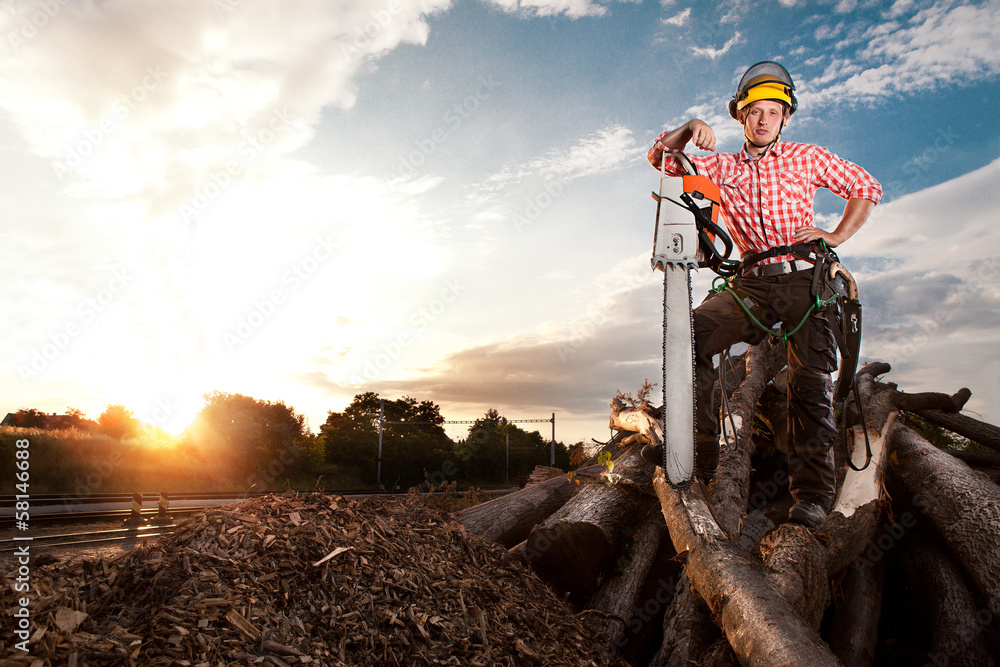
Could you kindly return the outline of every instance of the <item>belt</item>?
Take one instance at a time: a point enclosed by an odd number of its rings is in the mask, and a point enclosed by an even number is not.
[[[743,272],[743,275],[757,276],[762,277],[781,275],[797,271],[812,269],[815,266],[813,262],[805,260],[794,260],[790,262],[786,260],[779,263],[774,263],[761,265],[759,264],[752,267]]]

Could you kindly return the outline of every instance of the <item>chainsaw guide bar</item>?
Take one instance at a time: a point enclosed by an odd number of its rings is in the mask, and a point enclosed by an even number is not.
[[[657,205],[653,252],[651,267],[664,271],[663,310],[662,384],[663,394],[663,466],[666,482],[675,489],[685,489],[693,483],[695,468],[695,367],[693,337],[693,315],[690,271],[704,262],[706,254],[701,250],[702,237],[698,219],[718,223],[720,194],[718,186],[705,177],[698,175],[694,165],[682,154],[675,154],[689,174],[680,176],[668,176],[665,171],[666,155],[662,164],[659,192],[652,193]]]

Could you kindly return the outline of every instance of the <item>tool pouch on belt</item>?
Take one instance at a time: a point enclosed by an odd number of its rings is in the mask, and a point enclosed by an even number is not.
[[[839,374],[834,391],[834,400],[841,403],[850,392],[857,367],[861,338],[862,311],[856,282],[853,277],[839,261],[835,253],[831,251],[818,262],[813,284],[813,292],[817,295],[820,281],[837,294],[836,307],[836,324],[832,330],[842,357]]]

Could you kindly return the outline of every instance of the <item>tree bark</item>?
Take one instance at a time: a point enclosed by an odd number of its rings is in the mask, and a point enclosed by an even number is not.
[[[969,466],[933,446],[909,428],[901,427],[895,431],[892,442],[894,450],[889,472],[893,496],[905,496],[924,515],[986,600],[993,615],[1000,614],[1000,553],[997,548],[1000,531],[1000,489],[983,475],[972,471]]]
[[[943,451],[973,467],[992,468],[1000,468],[1000,453],[996,454],[974,451],[951,449],[941,449]]]
[[[818,628],[829,599],[829,579],[831,572],[844,567],[861,553],[877,527],[882,510],[879,482],[882,470],[886,438],[894,420],[895,412],[890,406],[876,406],[867,412],[875,419],[882,420],[879,431],[869,429],[873,452],[872,462],[863,472],[849,471],[845,477],[846,494],[842,494],[834,511],[822,530],[822,540],[805,527],[788,524],[765,536],[760,545],[766,568],[757,573],[766,576],[771,591],[782,594],[782,603],[770,601],[772,614],[788,605],[795,610],[797,624],[814,630]],[[747,500],[750,476],[750,455],[752,448],[748,432],[738,437],[727,461],[731,475],[730,492],[720,497],[718,480],[708,516],[716,528],[715,520],[725,518],[731,527],[739,527]],[[697,568],[689,556],[686,569],[693,583],[712,609],[716,622],[721,620],[720,610],[705,591],[726,586],[722,567]],[[654,481],[676,549],[683,551],[668,511],[679,512],[692,509],[671,499],[659,474]],[[666,645],[671,632],[666,627],[664,648],[655,664],[669,664],[668,656],[677,652]],[[747,658],[732,641],[737,628],[723,625],[723,629],[739,659],[745,663]],[[862,401],[873,399],[873,384],[869,375],[866,386],[860,378]],[[734,557],[716,542],[705,547],[721,548],[712,558],[728,561]],[[757,397],[762,392],[766,379],[758,388],[746,383],[747,395]],[[690,517],[689,522],[702,527],[707,517]],[[713,650],[713,659],[726,660],[725,651]],[[751,356],[748,360],[748,380],[754,376]],[[783,645],[777,635],[771,641]],[[684,518],[674,518],[683,527]],[[856,446],[855,457],[863,453]],[[683,656],[695,660],[701,656]]]
[[[663,640],[657,653],[649,667],[684,667],[696,663],[719,635],[719,630],[712,620],[711,611],[700,596],[694,589],[688,574],[684,570],[676,587],[674,598],[663,619]]]
[[[750,348],[746,355],[746,368],[744,380],[733,394],[729,404],[733,421],[724,415],[723,432],[729,444],[722,450],[717,478],[710,486],[709,505],[721,528],[732,537],[738,536],[742,530],[742,520],[746,510],[752,470],[751,456],[755,448],[752,438],[754,410],[767,385],[786,363],[787,355],[784,346],[764,343]],[[731,430],[735,424],[735,433]]]
[[[984,642],[983,630],[990,623],[969,587],[964,574],[935,542],[922,536],[919,529],[913,528],[903,538],[903,548],[897,564],[904,572],[914,594],[913,603],[926,611],[931,631],[931,639],[928,660],[931,664],[945,664],[951,667],[977,667],[989,664],[989,652]]]
[[[588,603],[588,608],[592,613],[587,616],[587,623],[596,631],[604,634],[609,648],[621,648],[626,642],[626,632],[632,620],[639,593],[649,575],[651,566],[659,552],[666,532],[663,519],[655,500],[650,497],[645,516],[633,538],[633,550],[624,556],[629,557],[628,564],[622,572],[606,579]]]
[[[657,445],[663,443],[662,416],[658,410],[654,410],[644,399],[637,407],[630,407],[620,396],[616,396],[611,403],[612,410],[610,415],[609,424],[610,428],[632,434],[625,437],[623,442],[631,446],[639,445],[638,450],[643,445]]]
[[[855,443],[852,459],[859,468],[864,461],[865,429],[873,451],[869,465],[862,470],[847,469],[834,507],[823,526],[815,532],[797,524],[784,524],[761,540],[759,548],[769,575],[783,595],[812,628],[818,628],[830,600],[830,577],[844,569],[860,555],[877,530],[883,511],[881,497],[884,463],[889,436],[894,426],[896,412],[891,403],[892,391],[876,392],[872,371],[883,367],[864,367],[857,376],[861,401],[867,404],[865,412],[868,423],[852,430]]]
[[[708,605],[741,663],[758,665],[817,666],[840,665],[827,646],[781,594],[762,567],[755,561],[717,525],[706,502],[700,484],[679,492],[668,487],[661,469],[654,477],[654,484],[675,549],[685,560],[685,566],[694,587]]]
[[[1000,452],[1000,427],[976,419],[959,413],[952,413],[937,409],[926,409],[924,410],[916,410],[915,413],[930,423],[947,429],[972,441]]]
[[[603,473],[600,480],[582,484],[576,495],[529,534],[524,551],[526,561],[539,577],[561,592],[585,600],[596,591],[608,566],[621,547],[624,527],[635,524],[649,500],[643,489],[649,487],[653,468],[641,458],[636,445],[616,460],[612,471]]]
[[[855,563],[846,571],[841,587],[842,600],[836,606],[830,630],[830,648],[846,667],[870,667],[874,663],[884,584],[884,561],[880,559],[873,563]]]
[[[737,388],[726,387],[730,415],[724,415],[723,434],[728,444],[720,451],[720,462],[716,480],[710,486],[709,506],[713,515],[727,534],[736,537],[742,530],[742,520],[746,509],[751,471],[750,461],[754,446],[752,439],[754,410],[767,385],[787,362],[785,346],[765,344],[751,346],[743,356],[738,375],[742,379]],[[690,580],[685,578],[687,589],[678,594],[664,620],[664,642],[653,664],[662,666],[683,664],[688,661],[700,659],[718,633],[707,607],[690,586]],[[721,397],[723,389],[719,386],[716,393]]]
[[[603,466],[593,466],[574,472],[572,482],[569,475],[563,475],[480,504],[457,513],[456,517],[470,532],[509,548],[525,540],[534,526],[538,525],[568,502],[581,486],[576,481],[595,477],[604,470]]]

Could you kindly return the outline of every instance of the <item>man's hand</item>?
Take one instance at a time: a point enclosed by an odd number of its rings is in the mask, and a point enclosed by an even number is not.
[[[797,229],[793,234],[793,241],[796,243],[808,243],[823,239],[828,247],[833,248],[837,247],[847,239],[841,238],[835,233],[828,232],[813,226],[808,226]]]
[[[703,121],[696,119],[692,119],[688,124],[691,133],[690,142],[700,149],[712,152],[715,148],[716,139],[713,129]]]
[[[797,229],[793,234],[793,241],[797,243],[807,243],[823,239],[828,247],[833,248],[837,247],[846,241],[858,231],[868,218],[875,205],[870,199],[852,198],[846,204],[843,216],[836,229],[831,233],[812,226],[808,226]]]

